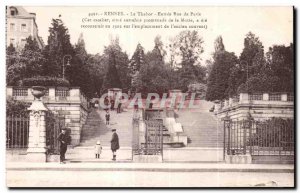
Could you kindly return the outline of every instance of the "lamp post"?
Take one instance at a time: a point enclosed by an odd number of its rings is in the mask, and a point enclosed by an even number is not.
[[[63,59],[63,63],[62,68],[63,66],[62,76],[63,74],[63,79],[65,79],[65,62],[65,58],[68,57],[67,60],[67,64],[66,65],[69,66],[70,66],[70,61],[72,58],[72,56],[70,55],[64,55]]]
[[[247,67],[246,82],[247,84],[247,91],[249,95],[248,79],[249,75],[249,66],[247,61],[241,61],[241,65],[243,62],[246,63]]]

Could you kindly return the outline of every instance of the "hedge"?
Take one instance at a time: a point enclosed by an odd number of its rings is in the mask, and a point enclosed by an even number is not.
[[[27,78],[23,79],[22,82],[22,86],[52,86],[59,87],[57,86],[66,87],[70,86],[70,85],[69,81],[62,78],[53,77],[43,76],[36,76],[38,77]]]

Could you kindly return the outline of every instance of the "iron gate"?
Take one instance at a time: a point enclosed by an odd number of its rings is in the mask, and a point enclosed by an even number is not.
[[[46,115],[46,144],[48,151],[47,153],[50,154],[59,154],[60,147],[59,145],[59,141],[57,140],[58,136],[60,133],[62,128],[65,127],[65,120],[64,116],[62,116],[56,115],[51,112],[47,112]],[[68,131],[69,133],[70,135],[70,131]]]
[[[252,156],[289,156],[294,157],[294,120],[292,119],[273,118],[268,120],[260,121],[256,121],[250,118],[243,120],[231,120],[228,118],[224,118],[224,158],[225,154],[230,155],[242,155],[249,154]]]
[[[141,117],[137,114],[141,111],[135,111],[133,119],[133,155],[159,155],[163,156],[163,120],[161,114],[162,110],[156,110],[150,109],[148,110],[143,110],[141,113],[142,119],[142,123],[138,123]],[[144,129],[143,129],[139,127],[144,124]]]

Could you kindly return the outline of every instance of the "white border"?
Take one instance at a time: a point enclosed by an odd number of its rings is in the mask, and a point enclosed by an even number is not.
[[[2,131],[0,139],[0,155],[2,155],[0,159],[1,174],[0,175],[0,188],[1,192],[5,192],[9,190],[6,188],[5,173],[5,127],[4,129],[5,121],[5,73],[6,69],[5,60],[5,17],[5,5],[48,6],[52,5],[85,6],[91,6],[95,5],[102,6],[131,5],[139,6],[168,5],[178,5],[187,6],[191,5],[208,6],[289,6],[294,5],[299,11],[299,0],[253,0],[249,1],[233,0],[224,1],[220,0],[204,0],[200,1],[186,0],[169,0],[165,1],[159,0],[153,0],[146,2],[139,0],[112,0],[100,1],[86,0],[82,1],[78,0],[64,0],[66,1],[58,0],[45,1],[37,0],[30,0],[26,1],[22,0],[2,0],[0,3],[0,16],[1,14],[0,27],[1,31],[0,36],[0,78],[1,76],[0,85],[0,106],[3,108],[0,108],[0,125],[2,125]],[[45,192],[54,191],[58,191],[56,190],[40,190]],[[297,91],[299,88],[299,81],[297,81]],[[299,20],[298,18],[296,26],[300,25],[299,24]],[[299,56],[299,49],[297,49],[297,56]],[[30,192],[33,190],[26,190],[23,192]],[[297,138],[299,141],[299,130],[298,132]],[[297,37],[299,33],[299,30],[297,30]],[[294,44],[298,44],[295,41]],[[298,105],[297,108],[298,111]]]

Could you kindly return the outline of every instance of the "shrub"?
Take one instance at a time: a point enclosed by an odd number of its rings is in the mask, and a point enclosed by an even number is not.
[[[70,86],[70,85],[69,81],[64,79],[55,77],[41,76],[36,76],[38,77],[27,78],[23,79],[22,82],[22,86],[52,86],[59,87],[57,86],[66,87]]]
[[[29,106],[29,104],[25,102],[21,101],[17,101],[12,99],[13,98],[8,98],[6,102],[6,114],[24,114],[28,113],[27,109]]]

